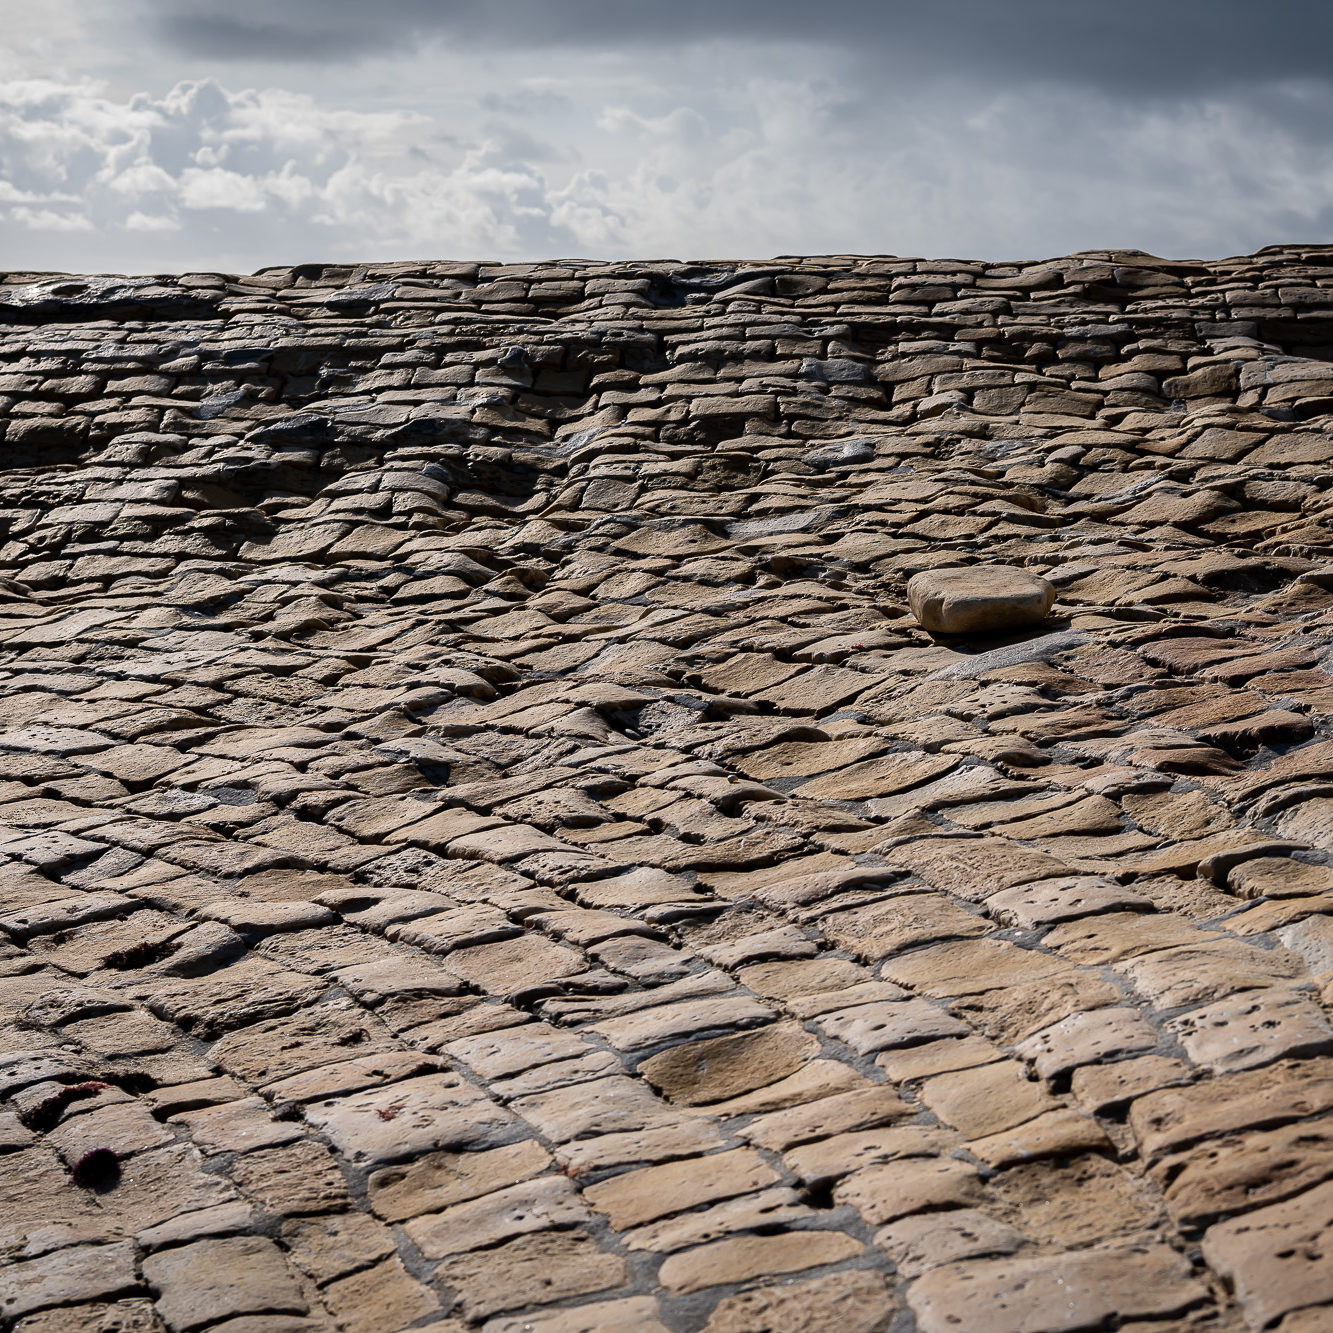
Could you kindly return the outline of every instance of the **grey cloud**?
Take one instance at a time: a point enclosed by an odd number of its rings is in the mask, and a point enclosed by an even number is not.
[[[786,0],[678,0],[674,7],[568,1],[317,0],[124,0],[128,22],[106,36],[100,57],[121,82],[36,78],[0,85],[0,239],[14,264],[61,267],[257,266],[287,257],[425,254],[503,256],[871,252],[1039,255],[1108,244],[1186,256],[1231,253],[1281,239],[1319,239],[1333,219],[1333,79],[1322,67],[1333,14],[1277,0],[1251,35],[1231,0],[1124,0],[850,1],[824,15]]]
[[[203,0],[186,9],[175,0],[140,0],[139,14],[159,40],[195,56],[313,62],[347,60],[412,47],[432,37],[452,46],[516,50],[577,48],[633,50],[660,74],[672,48],[718,40],[799,43],[840,48],[871,59],[892,77],[949,76],[999,83],[1021,79],[1086,84],[1162,96],[1264,81],[1329,79],[1333,49],[1333,9],[1323,0],[1271,0],[1260,10],[1249,0],[1117,0],[1108,5],[1085,0],[846,0],[824,8],[799,0],[677,0],[669,5],[602,0],[382,0]]]

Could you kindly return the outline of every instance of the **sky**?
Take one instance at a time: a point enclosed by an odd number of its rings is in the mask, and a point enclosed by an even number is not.
[[[1322,0],[1004,0],[656,0],[0,0],[0,253],[4,269],[137,272],[242,271],[296,262],[455,259],[706,259],[844,253],[1029,260],[1085,249],[1133,248],[1168,257],[1217,258],[1276,243],[1333,240],[1333,4]]]

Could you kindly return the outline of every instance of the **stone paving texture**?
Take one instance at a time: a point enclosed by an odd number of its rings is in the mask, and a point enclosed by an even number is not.
[[[1054,1333],[1117,1326],[1142,1333],[1333,1329],[1333,248],[1278,247],[1208,264],[1098,251],[1032,264],[835,256],[756,263],[300,265],[241,277],[96,278],[10,272],[0,287],[0,1325],[25,1333],[396,1333],[663,1331],[678,1333]],[[959,635],[922,628],[905,591],[960,588]]]

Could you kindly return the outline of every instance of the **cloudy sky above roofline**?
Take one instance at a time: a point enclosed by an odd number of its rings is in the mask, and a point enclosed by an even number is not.
[[[240,270],[315,259],[723,257],[842,252],[1024,258],[1102,247],[1138,248],[1169,256],[1216,257],[1283,242],[1333,239],[1333,7],[1313,0],[1115,0],[844,0],[825,9],[792,0],[505,0],[23,0],[0,0],[8,38],[0,62],[0,235],[8,268],[129,271]]]

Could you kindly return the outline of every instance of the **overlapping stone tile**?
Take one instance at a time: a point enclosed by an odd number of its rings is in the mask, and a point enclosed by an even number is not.
[[[1274,247],[1207,265],[1114,251],[1022,264],[831,256],[770,263],[304,265],[242,277],[56,280],[14,272],[0,284],[0,1177],[0,1315],[28,1333],[78,1326],[184,1330],[678,1330],[958,1328],[1320,1328],[1331,1316],[1318,1218],[1329,1176],[1333,714],[1328,468],[1333,452],[1329,251]],[[932,634],[910,612],[912,577],[983,583],[994,565],[1057,595],[1045,622]]]

